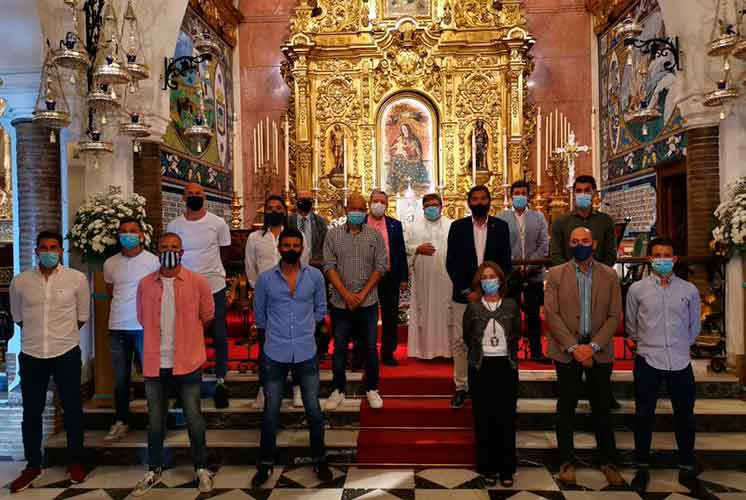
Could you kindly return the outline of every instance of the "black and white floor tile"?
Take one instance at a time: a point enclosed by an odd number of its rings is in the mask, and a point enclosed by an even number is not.
[[[209,494],[198,493],[191,466],[175,467],[164,472],[163,481],[143,498],[149,500],[401,500],[641,500],[640,496],[628,488],[611,488],[599,471],[592,469],[577,469],[578,485],[569,489],[555,480],[555,473],[543,467],[524,467],[516,474],[513,487],[508,490],[499,486],[485,488],[478,475],[471,470],[451,468],[377,468],[333,467],[333,480],[321,484],[309,466],[298,466],[276,467],[271,478],[261,490],[252,489],[250,482],[254,469],[246,466],[224,466],[216,471],[214,491]],[[83,484],[71,485],[64,468],[48,468],[32,488],[11,497],[6,486],[24,466],[18,462],[0,462],[0,500],[65,500],[123,500],[129,497],[134,486],[144,473],[143,467],[100,466],[94,469]],[[746,500],[746,471],[718,470],[701,473],[701,478],[722,500]],[[677,483],[677,470],[658,469],[652,471],[651,484],[643,500],[691,500],[686,490]],[[623,477],[629,482],[634,474],[634,470],[622,470]]]

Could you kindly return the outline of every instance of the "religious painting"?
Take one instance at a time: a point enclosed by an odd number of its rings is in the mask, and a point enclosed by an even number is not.
[[[431,14],[431,0],[383,0],[383,10],[384,18],[407,16],[420,17],[429,17]]]
[[[402,93],[393,97],[383,105],[379,112],[378,125],[378,173],[379,185],[390,194],[402,194],[409,188],[419,195],[434,191],[437,183],[437,118],[433,107],[423,97],[413,93]]]

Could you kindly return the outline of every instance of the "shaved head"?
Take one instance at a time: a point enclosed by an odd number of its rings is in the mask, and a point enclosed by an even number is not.
[[[570,239],[579,239],[588,238],[592,239],[593,237],[592,232],[589,228],[581,226],[574,229],[570,234]]]
[[[296,200],[301,199],[312,199],[313,197],[312,192],[307,190],[301,190],[296,193]]]
[[[193,196],[200,196],[204,197],[205,194],[204,189],[200,184],[194,183],[189,183],[184,186],[184,197]]]

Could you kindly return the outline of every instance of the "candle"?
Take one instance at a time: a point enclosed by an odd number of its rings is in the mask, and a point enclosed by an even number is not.
[[[346,135],[343,135],[343,171],[344,183],[344,187],[347,188],[347,171],[348,151],[346,137]]]
[[[270,142],[271,138],[270,134],[269,117],[267,116],[265,117],[266,123],[265,129],[266,141],[266,148],[265,150],[267,154],[265,156],[265,161],[271,161],[271,146]]]
[[[504,174],[504,178],[509,179],[511,182],[515,180],[509,175],[508,166],[508,135],[506,130],[504,137],[504,149],[503,160]]]
[[[537,149],[536,153],[537,173],[536,179],[537,185],[540,185],[541,179],[541,171],[542,167],[541,154],[541,140],[542,132],[541,113],[541,109],[539,106],[537,113],[537,122],[536,120],[537,132],[536,144]]]
[[[289,118],[286,114],[285,120],[284,135],[285,156],[284,160],[285,172],[285,189],[286,193],[289,193]]]
[[[257,173],[259,160],[258,159],[258,138],[257,129],[258,128],[254,127],[253,132],[253,141],[254,163],[254,171],[255,175]]]
[[[472,155],[471,153],[472,161],[472,185],[476,185],[476,143],[475,136],[476,128],[474,128],[472,132]]]
[[[275,121],[272,122],[274,141],[274,169],[276,176],[279,172],[279,136],[278,129],[277,125]]]
[[[546,137],[546,152],[545,150],[546,159],[545,163],[548,168],[549,166],[549,160],[551,153],[551,147],[550,142],[551,130],[550,123],[551,117],[551,112],[549,116],[545,118],[545,128],[547,132],[545,135]]]
[[[556,108],[555,110],[554,115],[554,121],[553,148],[553,152],[558,147],[560,131],[559,133],[559,112]]]
[[[313,162],[314,188],[319,188],[319,161],[320,151],[319,138],[317,134],[314,141]]]

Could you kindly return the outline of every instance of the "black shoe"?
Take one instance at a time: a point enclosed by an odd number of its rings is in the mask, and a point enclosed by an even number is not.
[[[648,486],[650,479],[650,474],[648,468],[644,467],[643,468],[639,468],[631,482],[630,485],[633,490],[638,493],[644,493]]]
[[[318,479],[323,483],[327,483],[333,479],[333,474],[331,470],[326,462],[320,462],[314,465],[313,469]]]
[[[620,404],[614,396],[612,396],[610,405],[610,409],[613,410],[617,410],[621,409],[621,405]]]
[[[273,467],[262,464],[258,464],[257,467],[257,473],[253,476],[251,484],[253,488],[258,488],[267,482],[273,471]]]
[[[693,496],[701,500],[716,500],[719,498],[709,490],[697,477],[697,472],[694,470],[685,470],[683,469],[679,471],[679,483],[688,488]]]
[[[394,367],[399,365],[399,363],[392,357],[383,357],[381,361],[383,365]]]
[[[217,409],[223,409],[229,407],[229,392],[225,384],[217,384],[214,393],[213,397],[216,410]]]
[[[496,473],[493,473],[488,472],[484,473],[480,473],[480,475],[485,485],[485,486],[490,487],[494,486],[497,484],[497,480],[498,478]]]
[[[468,396],[467,391],[460,390],[455,393],[450,403],[450,408],[461,408],[463,407]]]

